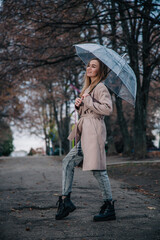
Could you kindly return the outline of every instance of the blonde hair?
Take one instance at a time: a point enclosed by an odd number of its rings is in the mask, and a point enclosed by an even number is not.
[[[99,82],[105,79],[106,78],[109,71],[107,70],[109,70],[107,66],[97,58],[92,58],[94,59],[91,59],[87,65],[88,68],[88,66],[92,60],[97,60],[99,63],[99,72],[98,72],[96,80],[95,79],[94,83],[91,83],[91,78],[87,76],[87,70],[84,76],[84,85],[80,94],[80,96],[81,98],[87,88],[90,86],[90,92],[92,91],[97,84]]]

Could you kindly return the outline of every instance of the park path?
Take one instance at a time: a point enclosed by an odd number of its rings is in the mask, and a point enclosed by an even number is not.
[[[126,158],[128,157],[123,158],[125,157],[113,156],[109,156],[111,157],[107,157],[107,163],[108,167],[110,165],[116,165],[129,164],[133,163],[131,164],[147,163],[160,163],[160,158],[154,158],[153,160],[153,158],[141,160],[131,160],[130,157]]]
[[[0,240],[59,240],[63,239],[68,240],[154,240],[160,240],[160,208],[158,200],[152,199],[133,191],[128,188],[126,183],[121,183],[112,179],[111,182],[113,196],[117,201],[115,207],[116,209],[117,221],[103,222],[96,223],[92,221],[93,216],[98,213],[99,207],[102,203],[101,196],[97,183],[91,172],[84,172],[79,168],[75,168],[75,175],[73,187],[72,199],[77,207],[76,211],[68,216],[65,220],[55,221],[56,207],[56,203],[61,190],[61,162],[59,158],[42,156],[40,157],[10,158],[0,158],[0,214],[1,218],[0,227]],[[110,158],[107,165],[116,164],[117,160]],[[127,161],[122,159],[118,164]]]

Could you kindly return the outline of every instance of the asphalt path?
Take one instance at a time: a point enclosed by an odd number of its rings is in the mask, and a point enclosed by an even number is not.
[[[72,212],[65,220],[55,221],[56,207],[56,203],[61,192],[61,172],[62,162],[54,157],[36,156],[37,157],[13,158],[0,158],[0,240],[59,240],[63,239],[68,240],[160,240],[160,208],[158,200],[152,199],[128,188],[126,183],[119,182],[111,179],[111,183],[113,194],[113,198],[117,200],[115,206],[117,219],[115,221],[101,222],[93,222],[93,216],[99,212],[99,208],[103,202],[98,185],[91,172],[85,172],[78,168],[75,169],[75,173],[72,196],[72,200],[77,207],[76,211]],[[111,158],[108,161],[108,165],[111,165]],[[112,163],[117,163],[114,160]]]

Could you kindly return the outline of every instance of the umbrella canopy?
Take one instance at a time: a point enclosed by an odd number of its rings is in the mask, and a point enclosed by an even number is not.
[[[113,50],[101,45],[97,44],[91,44],[88,43],[84,44],[79,44],[75,45],[76,50],[77,54],[82,60],[86,65],[92,59],[96,57],[97,58],[102,61],[105,65],[109,67],[111,71],[109,73],[107,77],[104,82],[105,85],[113,91],[116,95],[125,100],[134,106],[135,104],[137,86],[136,77],[131,67],[127,64],[126,60]]]

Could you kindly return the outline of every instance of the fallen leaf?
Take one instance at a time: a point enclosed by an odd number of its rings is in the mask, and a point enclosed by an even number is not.
[[[155,210],[157,208],[153,207],[152,207],[148,206],[150,207],[146,207],[151,210]]]
[[[13,208],[10,210],[15,212],[17,210]]]

